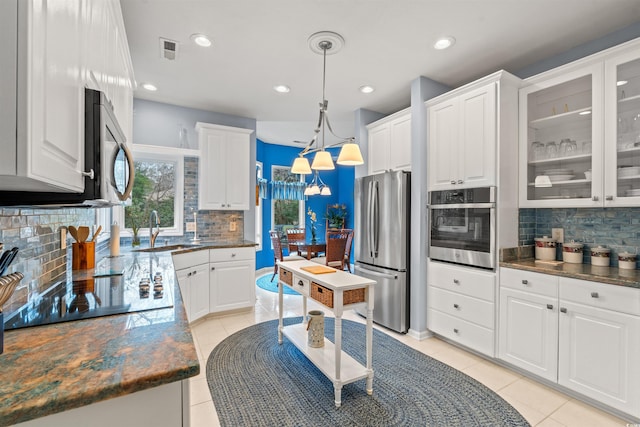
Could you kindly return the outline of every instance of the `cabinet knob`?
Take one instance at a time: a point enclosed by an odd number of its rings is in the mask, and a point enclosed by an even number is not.
[[[456,181],[455,180],[451,180],[451,184],[456,184]]]
[[[465,182],[463,180],[459,180],[458,179],[457,184],[462,184]]]
[[[599,296],[598,292],[591,292],[591,297],[594,298],[599,298]]]
[[[192,272],[189,272],[187,275],[187,277],[191,277],[192,276]]]
[[[592,201],[599,201],[599,197],[597,196],[593,196],[592,199]]]
[[[231,256],[232,257],[236,257],[236,253],[232,253]]]
[[[614,200],[613,199],[613,196],[611,195],[609,195],[605,197],[605,200],[610,201]]]
[[[457,304],[453,304],[453,306],[455,309],[459,309],[459,305]]]
[[[214,271],[215,269],[215,267],[211,267],[211,271]]]
[[[81,175],[87,177],[91,180],[93,180],[95,177],[94,169],[90,169],[89,171],[81,172]]]
[[[458,334],[459,332],[460,331],[456,328],[453,329],[454,333]]]
[[[522,280],[522,284],[527,285],[528,285],[528,280],[524,279]]]
[[[547,304],[547,309],[552,310],[553,310],[553,305],[551,304]]]
[[[196,275],[197,273],[197,271],[193,271],[193,275]]]
[[[458,279],[453,279],[453,283],[459,285],[459,283],[460,283]]]
[[[561,307],[560,310],[560,312],[565,313],[567,313],[567,309],[563,307]]]

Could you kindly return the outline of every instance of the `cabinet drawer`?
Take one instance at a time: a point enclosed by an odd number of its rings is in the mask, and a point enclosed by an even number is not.
[[[291,287],[300,294],[308,297],[310,294],[310,280],[293,274],[293,279]]]
[[[427,325],[430,330],[449,339],[489,356],[494,357],[495,353],[494,348],[494,331],[446,314],[436,310],[429,310],[427,316]]]
[[[191,252],[176,254],[172,254],[172,258],[175,270],[180,270],[186,268],[192,267],[197,265],[204,264],[209,262],[209,251],[205,250],[200,250]]]
[[[473,270],[465,267],[451,266],[430,261],[428,271],[428,281],[429,285],[445,289],[462,294],[486,300],[491,302],[495,302],[495,273]]]
[[[556,298],[558,294],[558,277],[552,275],[533,272],[506,268],[500,268],[500,286],[504,287],[537,294]]]
[[[600,283],[568,278],[560,278],[560,284],[559,289],[561,304],[563,299],[564,300],[599,308],[635,315],[640,315],[640,289]]]
[[[429,307],[451,315],[485,327],[489,329],[494,329],[495,305],[488,301],[467,296],[435,287],[428,286],[428,303]]]
[[[209,249],[209,262],[222,262],[226,261],[247,260],[252,259],[255,255],[255,248],[251,247],[238,247],[234,248]]]

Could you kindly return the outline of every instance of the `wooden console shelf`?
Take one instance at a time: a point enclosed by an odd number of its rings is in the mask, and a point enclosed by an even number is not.
[[[375,281],[338,270],[333,274],[313,274],[303,269],[317,264],[306,260],[278,262],[281,275],[279,279],[279,313],[278,342],[282,344],[284,335],[326,376],[331,380],[334,386],[335,402],[336,408],[341,406],[341,392],[343,385],[366,378],[367,382],[366,387],[367,393],[371,396],[373,389],[372,348],[374,293]],[[312,282],[329,290],[332,295],[331,301],[315,299],[335,314],[335,344],[325,338],[324,347],[316,348],[308,346],[307,335],[307,297],[313,297],[310,289]],[[364,303],[367,308],[367,317],[365,338],[366,342],[366,367],[342,350],[342,316],[345,305],[350,308]],[[287,286],[299,292],[303,298],[303,322],[285,327],[283,323],[283,286]],[[349,304],[344,294],[350,294],[364,292],[364,299],[357,299]]]

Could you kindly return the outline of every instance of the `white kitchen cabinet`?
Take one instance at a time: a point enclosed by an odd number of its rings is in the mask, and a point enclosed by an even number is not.
[[[537,273],[506,269],[500,269],[500,314],[498,348],[499,358],[553,382],[557,381],[558,335],[558,300],[557,293],[558,281],[557,277]]]
[[[640,353],[640,289],[505,268],[500,268],[499,358],[511,364],[635,417],[640,417],[640,385],[633,379],[640,378],[640,366],[636,362]]]
[[[172,258],[183,300],[189,321],[192,322],[208,314],[209,314],[209,255],[207,250],[197,251],[184,253],[172,254]]]
[[[16,2],[2,2],[0,9],[0,26],[9,51],[5,53],[0,61],[3,79],[0,89],[0,108],[4,113],[0,123],[0,147],[4,153],[0,160],[0,190],[71,192],[82,192],[84,188],[84,88],[90,86],[90,75],[112,78],[111,67],[116,66],[114,82],[118,87],[117,96],[111,97],[118,118],[126,136],[130,139],[132,126],[132,71],[119,1],[89,2],[85,0],[70,0],[62,3],[50,0],[27,0]],[[108,38],[109,32],[118,32],[118,38]],[[109,51],[115,52],[119,58],[109,58]]]
[[[367,125],[368,133],[368,170],[369,174],[381,173],[390,170],[411,170],[411,116],[410,109],[407,108],[382,119]]]
[[[493,186],[498,184],[498,158],[516,153],[512,146],[517,124],[510,118],[517,105],[516,93],[520,80],[506,72],[500,71],[426,102],[428,110],[428,191]],[[511,170],[508,163],[503,160],[501,168]]]
[[[201,153],[199,164],[199,210],[248,210],[250,205],[250,192],[249,183],[251,174],[253,170],[250,164],[250,135],[254,130],[229,127],[198,122],[195,127],[199,134],[199,142]]]
[[[16,2],[2,2],[0,13],[2,20],[13,19],[18,24],[10,23],[16,30],[17,51],[15,56],[2,54],[2,69],[13,70],[17,79],[12,81],[14,90],[0,96],[0,110],[16,112],[8,128],[10,132],[0,142],[3,155],[0,159],[0,180],[2,190],[9,190],[79,192],[84,191],[84,125],[84,91],[82,69],[84,58],[83,40],[86,29],[83,25],[84,0],[68,0],[63,7],[56,1],[33,0]],[[17,10],[8,10],[15,6],[17,2]]]
[[[560,278],[559,362],[558,383],[562,385],[636,417],[640,417],[640,366],[637,362],[640,351],[640,290],[573,279]]]
[[[583,207],[636,206],[640,204],[640,127],[640,42],[633,41],[530,78],[525,81],[527,85],[520,90],[520,179],[520,207]],[[547,178],[551,182],[543,186],[540,181]]]
[[[427,298],[428,302],[427,317],[427,325],[428,329],[451,340],[492,357],[495,355],[495,273],[471,268],[446,264],[430,261],[428,265],[428,275]]]
[[[209,309],[211,313],[255,306],[255,248],[248,248],[236,248],[214,249],[210,250],[209,295]]]

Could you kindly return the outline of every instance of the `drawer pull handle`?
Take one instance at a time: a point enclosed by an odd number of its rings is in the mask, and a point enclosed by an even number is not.
[[[459,332],[460,331],[456,328],[453,329],[454,333],[458,334]]]
[[[453,279],[453,283],[455,284],[459,284],[460,283],[458,279]]]
[[[453,306],[455,309],[459,309],[459,305],[457,304],[453,304]]]
[[[593,196],[592,199],[594,201],[599,201],[599,197],[597,196]]]
[[[527,285],[528,285],[528,280],[524,279],[522,280],[522,284]]]
[[[214,271],[215,269],[215,267],[211,267],[211,271]]]
[[[592,292],[591,295],[592,298],[599,298],[599,296],[598,292]]]
[[[191,277],[192,276],[192,272],[189,272],[187,275],[187,277]]]
[[[560,308],[560,312],[565,313],[567,313],[567,309],[562,307]]]
[[[613,196],[611,195],[607,195],[605,198],[606,201],[611,201],[613,200]]]
[[[232,253],[231,256],[231,257],[235,257],[236,255],[236,253]]]
[[[457,184],[462,184],[465,182],[463,180],[459,180],[458,179]]]
[[[304,282],[301,280],[298,281],[298,286],[304,287],[302,286],[304,286]]]
[[[451,180],[451,184],[456,184],[456,181],[455,180]]]
[[[547,304],[547,309],[551,310],[553,309],[553,305],[551,304]]]
[[[197,271],[193,271],[193,275],[196,275],[197,273]]]

